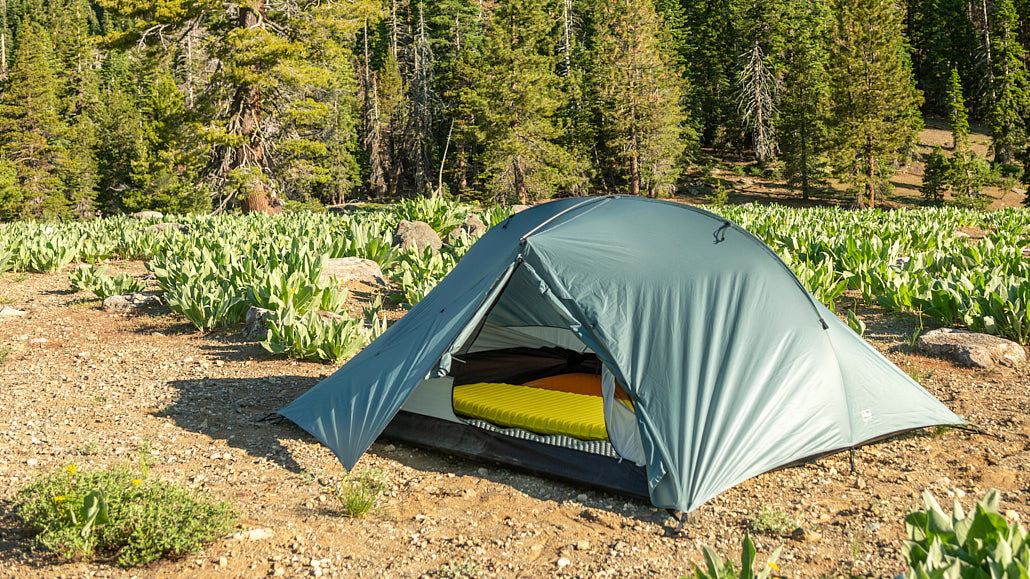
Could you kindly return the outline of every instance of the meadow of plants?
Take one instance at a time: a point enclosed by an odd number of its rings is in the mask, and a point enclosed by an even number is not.
[[[320,361],[346,360],[386,328],[386,308],[416,305],[458,261],[476,240],[452,231],[473,215],[489,226],[502,222],[511,212],[430,199],[357,209],[347,214],[301,212],[278,215],[119,217],[72,223],[10,223],[0,227],[0,271],[62,273],[38,277],[52,285],[90,291],[101,297],[149,289],[199,331],[234,330],[252,305],[270,310],[263,347],[274,353]],[[158,340],[190,362],[170,363],[166,352],[158,356],[168,368],[153,376],[152,359],[114,363],[120,355],[87,341],[66,339],[69,346],[27,344],[5,370],[27,376],[21,387],[35,389],[40,381],[77,405],[125,390],[127,399],[140,396],[140,368],[146,367],[151,388],[168,388],[170,411],[152,416],[153,402],[141,402],[140,422],[157,431],[174,422],[179,445],[196,444],[188,456],[164,437],[159,476],[146,476],[151,464],[140,459],[140,469],[78,470],[63,457],[46,458],[26,435],[0,469],[24,478],[9,478],[21,518],[37,531],[37,543],[69,561],[121,553],[117,564],[127,566],[196,551],[229,532],[234,514],[226,505],[197,492],[194,505],[178,486],[163,484],[174,467],[193,474],[217,462],[207,428],[190,406],[249,409],[226,420],[222,434],[249,457],[259,457],[284,437],[305,470],[339,468],[326,449],[250,423],[296,393],[277,381],[282,397],[249,402],[250,392],[269,390],[266,376],[330,372],[323,367],[270,358],[250,367],[251,351],[198,379],[196,356],[212,343],[210,336],[153,334],[149,326],[129,341]],[[1030,241],[1030,216],[1020,209],[991,212],[949,208],[881,212],[732,205],[713,209],[756,235],[780,255],[818,299],[848,318],[857,332],[865,327],[854,311],[869,303],[938,325],[958,325],[1027,342],[1026,310],[1030,278],[1023,250]],[[785,557],[778,564],[807,569],[816,546],[789,539],[796,520],[766,530],[759,524],[766,513],[804,517],[824,534],[819,557],[843,546],[861,559],[854,532],[875,536],[871,523],[901,526],[901,513],[880,508],[891,501],[907,510],[906,492],[962,487],[977,495],[994,486],[1004,487],[1005,501],[1023,509],[1021,474],[1007,483],[999,461],[1025,466],[1019,423],[1023,397],[996,406],[1003,393],[1023,396],[1025,371],[1008,380],[961,370],[955,382],[925,374],[928,389],[965,403],[964,416],[989,430],[1013,433],[1009,443],[963,433],[899,439],[868,451],[863,475],[844,474],[844,460],[767,475],[743,485],[702,516],[693,536],[718,548],[703,550],[694,577],[768,577],[778,575],[775,545],[783,540]],[[904,558],[908,577],[1026,577],[1030,548],[1024,529],[1000,515],[998,494],[989,494],[968,513],[946,513],[931,499],[904,520],[904,529],[876,539],[875,567],[896,569],[895,559]],[[468,494],[480,464],[466,466],[471,478],[439,476],[419,458],[410,472],[390,462],[401,455],[385,450],[365,460],[389,473],[397,516],[361,523],[360,541],[392,541],[388,526],[447,537],[472,533],[468,518],[444,524],[441,504],[451,501],[462,514],[476,501],[500,501],[514,515],[500,525],[541,524],[537,508],[549,513],[543,528],[569,523],[561,499],[549,503],[527,482],[528,496],[511,497],[497,490],[514,479]],[[348,487],[315,484],[297,491],[299,479],[272,461],[222,486],[223,496],[275,483],[282,497],[307,492],[313,504],[336,493],[345,513],[356,512],[349,500],[374,505],[381,480],[346,478],[361,492],[343,493]],[[375,261],[394,285],[389,303],[373,299],[352,317],[344,307],[346,289],[321,275],[329,258],[357,256]],[[624,528],[590,536],[606,566],[621,540],[643,542],[665,554],[689,544],[639,531],[634,518]],[[393,233],[401,219],[427,222],[446,240],[440,253],[408,251],[392,246]],[[283,536],[277,546],[247,546],[239,564],[276,569],[281,552],[294,553],[295,536]],[[162,532],[162,525],[186,528],[179,522],[164,522],[139,505],[178,516],[180,502],[191,513],[208,513],[194,525],[208,534]],[[92,413],[125,413],[124,405],[93,404],[86,425],[122,440],[122,420],[95,420]],[[418,558],[431,551],[396,546],[412,569],[452,569],[461,559],[433,562]],[[553,560],[593,557],[592,551],[563,547],[569,540],[556,538],[552,561],[534,569],[553,569]],[[251,519],[269,517],[262,498],[252,498],[232,505]],[[142,260],[149,276],[112,273],[118,260]],[[746,534],[740,552],[722,536],[730,529],[751,529],[759,551]],[[309,512],[288,501],[272,527]],[[340,532],[312,543],[353,546],[351,535]],[[76,318],[127,325],[84,307]],[[24,465],[29,458],[60,465],[43,475]],[[216,547],[234,566],[240,543]],[[83,449],[76,462],[99,461],[104,451]],[[170,563],[169,572],[200,569],[195,561]],[[461,545],[442,538],[439,552],[464,553]],[[525,558],[538,551],[504,545],[496,548]],[[66,428],[69,438],[82,438],[84,425],[76,422]],[[62,408],[54,410],[52,422],[76,418]],[[815,514],[815,502],[825,502],[826,520]],[[740,554],[740,565],[718,554]],[[913,462],[910,454],[936,451]],[[569,497],[579,497],[584,489],[568,489]],[[16,283],[29,276],[7,274]]]
[[[489,227],[505,220],[511,213],[503,208],[484,210],[439,199],[419,199],[388,206],[363,209],[344,215],[305,212],[276,215],[169,216],[161,220],[140,220],[124,216],[74,223],[11,223],[0,229],[0,271],[52,272],[77,261],[93,265],[70,271],[71,286],[90,290],[101,297],[144,289],[146,282],[126,275],[107,275],[103,263],[115,259],[143,259],[167,305],[202,331],[238,325],[252,305],[270,310],[266,349],[296,357],[332,360],[348,358],[387,327],[379,302],[364,309],[364,319],[351,319],[342,308],[347,294],[336,284],[320,277],[328,258],[354,256],[374,260],[397,287],[394,302],[410,308],[450,271],[475,240],[466,235],[447,236],[473,214]],[[1030,239],[1030,216],[1023,210],[983,211],[953,208],[932,208],[886,212],[850,211],[834,208],[801,209],[747,205],[716,209],[774,249],[815,297],[830,307],[847,307],[844,292],[865,303],[936,319],[940,325],[959,325],[1026,343],[1030,330],[1025,317],[1030,294],[1030,267],[1022,254]],[[393,231],[401,219],[424,221],[449,241],[439,253],[403,251],[391,245]],[[864,328],[852,310],[847,315],[857,332]],[[183,227],[152,227],[160,221],[173,221]]]

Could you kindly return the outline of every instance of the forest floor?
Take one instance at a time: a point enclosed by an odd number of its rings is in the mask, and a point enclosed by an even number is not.
[[[845,192],[845,186],[833,180],[808,200],[803,200],[799,192],[793,190],[782,180],[766,175],[750,160],[725,154],[713,156],[717,163],[707,177],[716,179],[725,187],[730,204],[756,203],[761,204],[773,203],[798,207],[836,205],[850,207],[854,200],[854,195]],[[877,203],[889,207],[916,207],[924,204],[921,190],[924,165],[922,161],[916,161],[900,168],[890,180],[894,190],[884,199],[878,199]],[[1007,183],[985,186],[982,192],[987,199],[987,208],[1023,207],[1027,189],[1015,179],[1009,179]],[[928,154],[938,145],[950,158],[953,139],[947,124],[940,120],[926,119],[926,127],[921,133],[917,152],[922,155]],[[989,157],[990,136],[981,127],[974,127],[970,136],[970,145],[973,152],[985,158]],[[706,204],[711,202],[702,194],[681,198],[688,203]],[[703,176],[696,174],[694,182],[700,184]],[[953,201],[949,193],[944,200]]]
[[[845,453],[759,476],[726,491],[695,512],[679,535],[672,519],[646,502],[544,479],[499,466],[460,459],[386,440],[376,441],[354,471],[381,470],[389,484],[375,511],[359,519],[345,518],[332,489],[347,475],[330,451],[292,423],[258,423],[336,370],[334,366],[281,359],[231,333],[199,334],[184,318],[159,307],[137,314],[107,314],[91,294],[70,290],[67,274],[0,273],[0,303],[26,312],[26,316],[0,318],[0,348],[10,351],[0,363],[0,577],[253,577],[276,576],[432,577],[677,577],[690,575],[704,544],[739,561],[740,541],[746,529],[754,529],[761,559],[783,544],[778,574],[785,577],[892,577],[904,569],[901,554],[905,514],[922,506],[922,492],[930,491],[947,506],[954,496],[967,509],[990,488],[1002,490],[1002,508],[1010,517],[1030,521],[1030,368],[975,371],[913,352],[908,344],[920,325],[914,317],[892,315],[874,307],[856,307],[867,326],[867,340],[953,410],[994,437],[953,430],[925,430],[894,437],[855,451],[856,472]],[[271,536],[258,540],[225,537],[195,555],[128,570],[103,564],[63,563],[34,547],[11,505],[17,490],[44,473],[73,464],[85,470],[137,463],[140,451],[151,457],[150,477],[201,488],[233,504],[240,514],[238,531],[269,530]],[[110,270],[144,275],[141,262],[118,262]],[[350,308],[369,298],[368,287],[352,287]],[[1001,204],[1015,195],[994,193]]]

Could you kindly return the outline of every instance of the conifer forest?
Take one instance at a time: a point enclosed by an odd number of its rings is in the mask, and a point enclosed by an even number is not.
[[[891,175],[912,158],[925,117],[944,119],[955,137],[947,158],[939,151],[927,157],[924,193],[931,200],[942,183],[973,190],[986,171],[1020,174],[1025,163],[1030,115],[1026,48],[1030,38],[1030,0],[234,0],[0,0],[0,219],[65,219],[153,209],[171,212],[274,209],[283,202],[337,203],[357,197],[373,199],[442,195],[489,203],[524,203],[553,197],[605,193],[668,196],[683,188],[684,175],[711,151],[745,155],[761,167],[775,166],[799,197],[807,198],[832,178],[871,205]],[[968,149],[971,122],[990,134],[991,148],[985,159]]]

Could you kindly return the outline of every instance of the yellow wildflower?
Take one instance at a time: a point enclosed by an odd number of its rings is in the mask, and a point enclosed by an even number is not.
[[[778,571],[779,569],[778,565],[774,562],[773,563],[769,563],[769,567],[774,571]]]
[[[78,468],[77,466],[73,464],[69,464],[68,466],[67,464],[67,473],[70,475],[74,475],[78,472]]]
[[[56,496],[58,497],[54,497],[53,501],[58,504],[63,502],[67,500],[65,496]]]
[[[143,481],[139,479],[134,479],[131,481],[134,486],[138,486],[138,485],[142,484]]]

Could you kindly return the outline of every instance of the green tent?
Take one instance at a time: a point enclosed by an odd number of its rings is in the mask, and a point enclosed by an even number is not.
[[[650,497],[655,506],[689,512],[733,485],[764,472],[805,459],[850,448],[905,430],[964,422],[858,336],[811,296],[768,246],[725,219],[690,206],[642,198],[614,196],[557,200],[518,213],[483,236],[444,280],[397,323],[335,373],[279,411],[328,446],[349,469],[380,434],[513,465],[559,477]],[[591,392],[550,385],[595,379]]]

